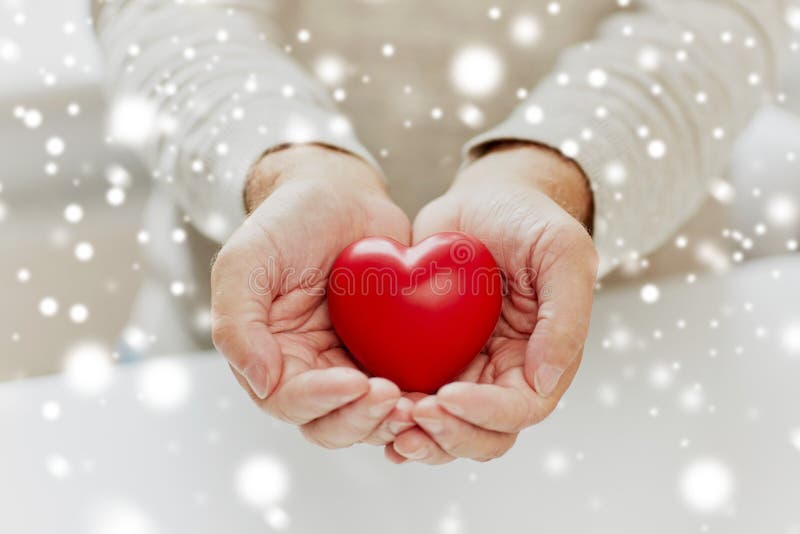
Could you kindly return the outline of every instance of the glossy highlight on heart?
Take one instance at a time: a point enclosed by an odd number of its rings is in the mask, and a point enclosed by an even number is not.
[[[502,273],[488,249],[478,240],[463,233],[447,232],[432,235],[411,248],[384,237],[370,237],[351,244],[338,256],[332,268],[327,287],[329,313],[336,332],[355,359],[371,374],[393,380],[403,391],[433,393],[440,387],[456,378],[483,348],[497,324],[502,304],[503,282]]]

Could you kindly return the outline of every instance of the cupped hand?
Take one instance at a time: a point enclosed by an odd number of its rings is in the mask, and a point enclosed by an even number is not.
[[[475,236],[487,246],[506,275],[508,282],[498,326],[483,351],[455,382],[442,387],[435,395],[418,399],[411,414],[418,425],[403,432],[386,449],[387,458],[397,464],[410,459],[431,464],[445,463],[457,457],[487,460],[503,455],[513,444],[520,430],[544,419],[553,411],[578,369],[589,324],[598,260],[594,245],[584,225],[591,219],[592,202],[585,176],[575,164],[547,148],[531,144],[513,143],[499,146],[462,169],[449,191],[425,207],[414,221],[414,242],[441,231],[460,231]]]
[[[227,358],[236,377],[256,403],[275,416],[298,425],[309,440],[326,447],[345,447],[361,441],[382,445],[391,442],[399,432],[414,425],[409,415],[412,404],[390,380],[369,378],[354,365],[333,330],[326,306],[325,291],[328,274],[337,255],[350,243],[370,235],[388,236],[407,244],[410,238],[410,224],[404,213],[389,199],[380,176],[363,159],[323,146],[307,145],[291,147],[268,154],[255,166],[248,181],[245,199],[250,215],[219,252],[212,269],[212,329],[215,346]]]

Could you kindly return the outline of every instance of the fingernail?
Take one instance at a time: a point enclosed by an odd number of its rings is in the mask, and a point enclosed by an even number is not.
[[[269,388],[269,378],[266,367],[262,364],[257,362],[250,365],[243,370],[243,374],[254,393],[261,399],[265,399]]]
[[[466,413],[460,405],[449,402],[440,398],[438,402],[444,409],[453,415],[460,417]]]
[[[409,410],[413,408],[414,404],[411,400],[405,397],[401,397],[397,402],[397,406],[398,410]]]
[[[421,460],[427,457],[428,453],[427,448],[421,448],[406,454],[401,454],[407,458],[414,460]]]
[[[397,435],[411,427],[414,423],[406,422],[401,422],[393,421],[389,423],[389,430],[392,434]]]
[[[394,407],[396,403],[396,399],[389,399],[369,408],[368,409],[368,416],[375,418],[384,416]]]
[[[427,432],[434,434],[439,434],[443,429],[443,425],[441,421],[436,419],[424,418],[414,418]]]
[[[357,398],[352,395],[345,395],[334,397],[327,397],[323,395],[317,396],[322,404],[329,405],[332,407],[341,407],[348,404],[352,402]]]
[[[562,368],[545,363],[540,365],[536,372],[534,379],[534,383],[537,393],[542,397],[549,397],[556,388],[560,379],[564,372]]]
[[[354,378],[358,379],[362,374],[358,371],[354,369],[345,367],[338,367],[331,367],[326,370],[327,375],[329,380],[334,381],[346,381],[351,380]]]

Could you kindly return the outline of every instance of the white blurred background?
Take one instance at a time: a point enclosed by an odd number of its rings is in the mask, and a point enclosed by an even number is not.
[[[64,353],[74,344],[92,340],[112,347],[124,324],[139,281],[137,234],[140,215],[149,185],[147,174],[132,156],[104,147],[105,109],[101,84],[101,67],[88,17],[87,0],[0,1],[0,158],[2,165],[0,172],[0,288],[3,296],[0,308],[0,380],[51,372],[59,369]]]

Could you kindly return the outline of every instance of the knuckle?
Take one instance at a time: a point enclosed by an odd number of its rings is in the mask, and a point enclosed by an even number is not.
[[[292,409],[293,405],[292,400],[288,398],[286,392],[279,389],[272,395],[267,397],[266,401],[262,402],[262,407],[271,415],[285,422],[298,426],[309,426],[309,420],[304,418],[298,414],[296,409]]]
[[[513,423],[510,429],[514,432],[518,432],[520,431],[529,425],[532,418],[532,410],[524,403],[515,403],[510,409],[512,419]]]
[[[507,453],[514,444],[516,440],[517,434],[513,434],[509,439],[499,440],[495,443],[493,443],[491,447],[474,460],[485,463],[501,457]]]
[[[216,317],[213,322],[211,332],[212,338],[212,342],[217,349],[224,354],[225,348],[231,345],[237,334],[237,327],[235,323],[224,317]]]
[[[280,400],[273,397],[268,397],[261,407],[268,413],[279,420],[293,424],[299,424],[298,421],[288,416]],[[277,396],[281,395],[281,391],[277,391]]]
[[[467,457],[471,456],[471,450],[474,446],[477,437],[474,429],[467,431],[463,431],[446,434],[440,438],[439,443],[443,450],[449,454],[456,457]]]
[[[468,445],[466,440],[462,438],[451,438],[449,439],[442,439],[439,443],[443,450],[449,454],[456,457],[463,457],[468,456]]]
[[[476,461],[482,463],[486,463],[496,459],[500,457],[504,453],[497,450],[491,450],[481,453],[472,459]]]
[[[423,447],[426,447],[426,439],[418,433],[416,429],[402,434],[397,437],[394,442],[394,447],[396,451],[402,455],[408,454]]]
[[[533,245],[530,246],[530,253],[535,255],[538,250],[544,251],[544,254],[539,264],[541,271],[545,271],[562,260],[574,257],[575,252],[578,247],[583,236],[579,235],[578,231],[575,227],[581,228],[579,224],[572,225],[572,222],[562,223],[557,223],[553,222],[548,224],[544,231],[542,236],[532,240]]]
[[[360,441],[368,445],[374,445],[376,446],[381,445],[385,445],[390,441],[385,439],[385,437],[379,435],[373,434]]]
[[[513,435],[515,440],[517,434],[540,421],[539,412],[539,406],[532,396],[520,394],[518,402],[514,402],[512,410],[514,423],[507,432]]]
[[[554,229],[554,237],[560,242],[566,246],[576,246],[582,244],[589,236],[584,227],[577,221],[570,216],[567,220],[557,225]]]
[[[540,423],[546,419],[554,412],[556,407],[556,403],[552,403],[547,406],[537,417],[536,424]]]
[[[534,411],[531,418],[530,425],[536,425],[540,423],[550,416],[554,411],[558,403],[558,399],[551,397],[551,400],[545,403]]]
[[[557,232],[558,237],[565,246],[577,251],[582,251],[587,248],[587,245],[593,245],[593,241],[591,237],[584,226],[572,218],[568,224],[561,226]]]
[[[553,355],[555,359],[562,360],[571,359],[577,356],[581,350],[585,341],[585,333],[589,325],[578,324],[581,322],[574,322],[568,325],[565,323],[559,323],[553,326],[553,337],[558,340],[561,348],[561,353]]]
[[[394,437],[388,427],[388,423],[384,421],[381,425],[361,441],[371,445],[385,445],[393,441]]]
[[[326,449],[337,449],[349,447],[353,443],[346,443],[336,439],[328,435],[327,434],[307,425],[300,426],[300,432],[306,440],[316,445]]]
[[[497,456],[499,457],[503,455],[509,451],[515,444],[518,437],[518,433],[510,434],[510,437],[499,447]]]

